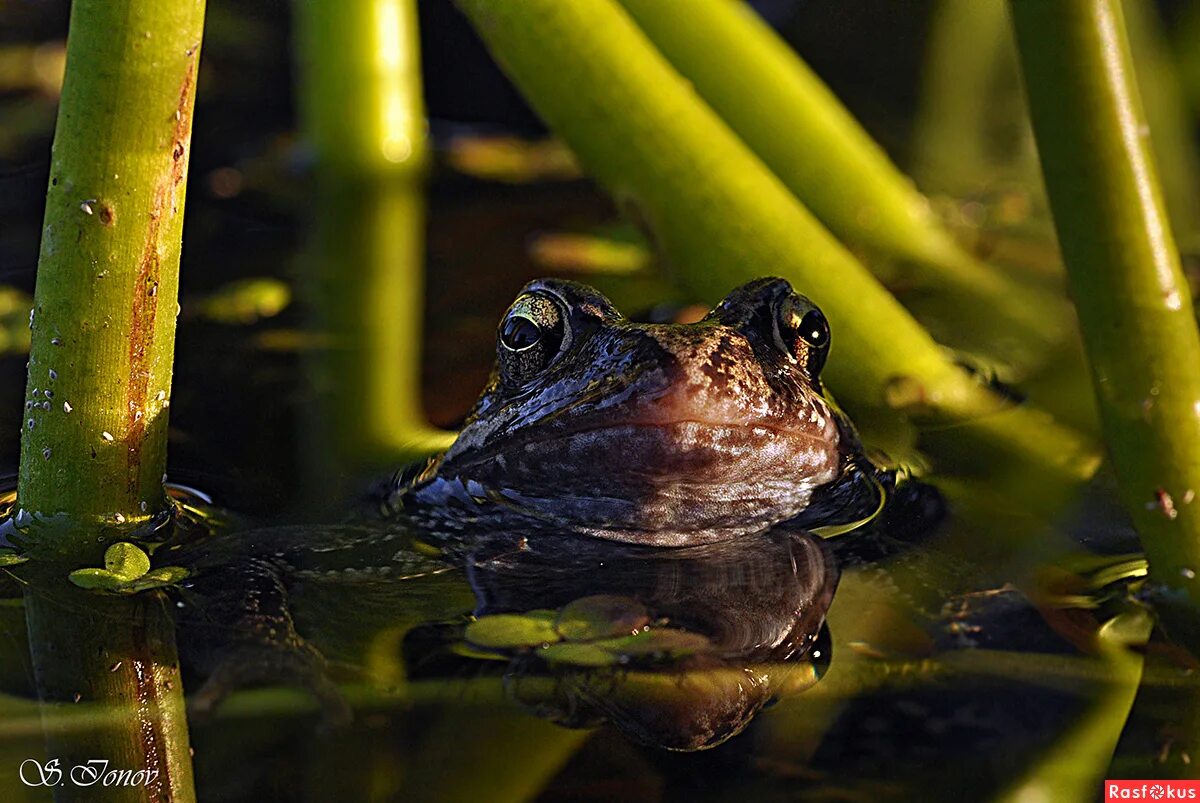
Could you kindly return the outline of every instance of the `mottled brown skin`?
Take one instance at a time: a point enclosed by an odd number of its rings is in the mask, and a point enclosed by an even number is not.
[[[642,324],[626,319],[600,292],[576,282],[546,279],[528,283],[501,322],[494,373],[454,444],[445,455],[399,486],[391,501],[426,531],[469,534],[518,526],[659,546],[681,546],[713,542],[760,532],[808,513],[802,523],[814,524],[814,499],[829,497],[828,513],[877,506],[878,486],[870,482],[848,484],[851,474],[871,471],[851,427],[826,400],[818,377],[830,347],[828,329],[818,308],[780,279],[766,278],[736,288],[700,322],[689,324]]]

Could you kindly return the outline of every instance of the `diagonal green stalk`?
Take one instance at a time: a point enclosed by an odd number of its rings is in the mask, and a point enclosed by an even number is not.
[[[1000,334],[989,339],[994,349],[1003,347],[1008,361],[1018,370],[1043,359],[1068,337],[1073,324],[1068,302],[1040,287],[1021,285],[964,250],[931,212],[928,202],[821,80],[780,37],[741,0],[620,0],[622,5],[679,72],[693,84],[697,92],[821,222],[845,243],[900,262],[900,281],[950,297],[973,312],[978,325]]]
[[[919,106],[912,136],[912,173],[926,191],[960,194],[977,190],[1001,161],[991,129],[999,93],[995,91],[999,74],[1018,69],[1004,0],[937,0],[932,13],[923,62]]]
[[[670,66],[631,19],[613,0],[459,0],[459,5],[533,105],[620,203],[646,222],[686,289],[712,302],[738,283],[766,274],[782,275],[821,305],[831,321],[835,339],[826,377],[841,402],[857,415],[895,405],[959,423],[963,436],[1001,443],[1071,477],[1087,476],[1094,466],[1090,444],[1030,407],[1006,409],[997,397],[962,370],[838,240],[834,238],[697,95],[691,85]]]
[[[1187,587],[1193,600],[1200,600],[1196,574],[1200,563],[1200,419],[1200,338],[1166,213],[1129,52],[1120,3],[1116,0],[1012,0],[1013,17],[1040,157],[1061,246],[1078,309],[1106,440],[1125,504],[1139,530],[1150,561],[1151,577],[1164,584]]]
[[[998,800],[1018,802],[1031,800],[1089,800],[1094,796],[1097,785],[1106,778],[1120,735],[1133,706],[1143,674],[1144,657],[1138,650],[1150,636],[1153,620],[1144,609],[1135,609],[1110,619],[1098,632],[1094,645],[1098,660],[1103,667],[1104,680],[1097,685],[1082,716],[1050,746],[1042,751],[1037,762],[1012,784]]]

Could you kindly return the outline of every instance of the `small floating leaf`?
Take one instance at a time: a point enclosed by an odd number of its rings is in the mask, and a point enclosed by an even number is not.
[[[560,664],[567,664],[575,666],[596,668],[617,665],[620,661],[620,655],[603,648],[599,643],[583,642],[563,642],[550,645],[536,654],[548,662]]]
[[[122,577],[107,569],[87,568],[74,571],[69,574],[70,581],[81,588],[92,590],[100,590],[113,593],[130,594],[175,584],[189,576],[190,572],[185,568],[177,566],[168,566],[149,571],[130,580]]]
[[[559,615],[555,626],[558,633],[567,640],[579,641],[630,635],[648,623],[650,618],[646,608],[638,601],[629,597],[613,595],[594,595],[575,600],[564,607]]]
[[[452,168],[463,174],[482,179],[517,184],[554,179],[574,179],[580,175],[580,169],[571,152],[561,142],[551,139],[529,141],[507,136],[478,135],[456,137],[448,144],[447,159]]]
[[[122,592],[127,585],[126,581],[106,569],[94,568],[85,568],[70,572],[68,576],[70,581],[80,588],[92,590],[103,590],[113,592]]]
[[[555,272],[577,272],[620,275],[634,273],[647,268],[651,261],[651,253],[643,244],[626,242],[591,235],[567,233],[547,233],[537,237],[530,248],[532,260],[540,266]]]
[[[678,629],[659,628],[649,630],[633,635],[593,642],[596,646],[623,656],[636,657],[655,655],[664,655],[672,657],[682,657],[711,649],[711,641],[702,635]]]
[[[0,568],[17,565],[26,562],[28,558],[9,548],[0,548]]]
[[[175,584],[188,577],[190,573],[187,569],[177,566],[168,566],[152,570],[137,578],[129,584],[129,591],[141,591]]]
[[[539,647],[545,644],[559,641],[560,637],[554,628],[553,619],[538,612],[528,614],[499,614],[482,617],[466,627],[465,638],[476,646],[497,649],[528,647]]]
[[[140,548],[132,543],[124,542],[113,543],[106,551],[104,556],[105,567],[110,573],[124,581],[129,582],[135,580],[148,572],[151,566],[149,556]]]
[[[215,322],[232,325],[237,324],[252,324],[261,319],[274,317],[290,304],[292,296],[291,288],[280,280],[268,277],[259,277],[236,280],[218,289],[214,294],[203,300],[199,306],[200,314]]]
[[[502,655],[495,652],[489,652],[473,648],[471,645],[464,643],[456,643],[450,648],[453,653],[462,657],[479,660],[504,661],[510,660],[508,656]]]

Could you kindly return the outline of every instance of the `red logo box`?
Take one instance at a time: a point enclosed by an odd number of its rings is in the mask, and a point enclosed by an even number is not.
[[[1112,803],[1118,801],[1163,801],[1186,800],[1200,801],[1200,781],[1194,780],[1104,780],[1104,803]]]

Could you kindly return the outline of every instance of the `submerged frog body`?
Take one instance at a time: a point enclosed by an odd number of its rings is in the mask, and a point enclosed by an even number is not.
[[[511,527],[567,532],[653,546],[686,546],[761,532],[788,520],[807,525],[832,518],[861,517],[879,508],[881,489],[850,425],[825,397],[819,377],[831,345],[829,328],[820,310],[782,279],[766,278],[736,288],[701,321],[693,324],[642,324],[627,319],[599,292],[575,282],[545,279],[528,283],[500,322],[493,375],[450,450],[416,475],[402,478],[389,501],[425,530],[466,534]]]

